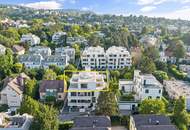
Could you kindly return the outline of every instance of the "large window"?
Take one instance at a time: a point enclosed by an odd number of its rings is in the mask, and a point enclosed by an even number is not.
[[[84,89],[88,88],[87,87],[87,84],[81,84],[81,88]]]
[[[147,89],[146,88],[145,93],[149,93],[149,90]]]

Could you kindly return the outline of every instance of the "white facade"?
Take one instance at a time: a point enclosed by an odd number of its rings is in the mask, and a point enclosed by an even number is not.
[[[23,73],[20,74],[20,75],[15,78],[8,78],[4,80],[4,86],[0,93],[0,104],[6,104],[13,110],[14,110],[19,107],[20,107],[22,101],[23,93],[24,83],[25,79],[29,79],[30,78]]]
[[[38,36],[31,34],[25,34],[27,35],[22,35],[21,40],[19,41],[24,42],[26,42],[30,44],[32,46],[40,44],[40,38]]]
[[[79,44],[87,45],[87,39],[86,41],[85,37],[68,37],[67,39],[67,43],[68,45],[72,45],[76,43]]]
[[[136,70],[134,72],[134,92],[136,93],[135,98],[136,100],[153,99],[161,99],[162,95],[163,86],[160,83],[153,75],[149,74],[140,74],[140,71]]]
[[[184,96],[186,100],[186,106],[189,111],[190,109],[190,83],[188,82],[177,80],[171,80],[169,81],[164,81],[164,85],[165,89],[168,94],[170,98],[174,99],[178,99],[180,96]]]
[[[97,102],[98,97],[99,95],[99,91],[100,91],[106,87],[106,84],[104,80],[104,75],[100,74],[97,72],[78,72],[80,73],[73,74],[72,78],[70,80],[70,85],[68,91],[68,105],[71,109],[74,108],[85,111],[86,110],[89,108],[89,109],[93,110],[95,109],[95,105]]]
[[[130,67],[132,64],[131,56],[129,52],[128,52],[126,48],[122,47],[118,47],[114,46],[110,47],[105,53],[104,48],[103,48],[99,46],[95,47],[89,47],[84,50],[81,56],[81,60],[82,66],[83,68],[87,67],[91,67],[93,69],[107,69],[105,68],[112,69],[120,69],[126,67]]]
[[[119,80],[119,90],[120,90],[125,93],[129,93],[133,92],[134,82],[132,81],[123,80]]]
[[[0,55],[4,55],[6,52],[6,47],[0,44]]]
[[[140,39],[141,44],[142,42],[144,46],[145,47],[155,46],[157,42],[158,39],[155,37],[151,35],[147,35],[143,37]]]
[[[131,67],[132,63],[131,55],[130,54],[127,50],[127,49],[123,47],[119,47],[113,46],[107,49],[109,50],[106,51],[107,61],[107,65],[108,69],[121,69],[127,67]]]
[[[75,49],[68,46],[66,47],[55,48],[55,55],[67,55],[69,59],[69,61],[74,61],[75,59]]]
[[[104,50],[105,49],[99,46],[95,47],[91,47],[85,48],[85,49],[82,54],[81,57],[81,63],[83,68],[87,67],[91,67],[93,69],[105,69],[106,67],[106,55]]]
[[[57,32],[53,34],[52,38],[52,42],[56,44],[61,44],[63,42],[59,39],[62,37],[65,37],[64,41],[65,40],[66,43],[66,34],[67,36],[66,32]]]
[[[30,47],[29,49],[29,53],[34,54],[41,54],[43,56],[50,56],[51,54],[51,49],[48,47],[38,46],[34,46],[36,47]]]
[[[161,61],[165,63],[167,63],[168,57],[166,56],[164,51],[163,51],[161,52],[160,53],[160,61]]]

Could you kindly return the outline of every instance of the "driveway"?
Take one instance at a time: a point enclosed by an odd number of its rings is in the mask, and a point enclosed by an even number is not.
[[[128,129],[122,126],[115,126],[111,128],[113,129],[111,130],[126,130]]]

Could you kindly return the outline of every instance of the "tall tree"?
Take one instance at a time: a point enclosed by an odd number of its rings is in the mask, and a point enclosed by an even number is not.
[[[158,99],[146,99],[142,101],[139,108],[140,112],[140,113],[145,114],[164,114],[166,110],[164,109],[166,108],[165,104],[162,100]]]
[[[101,92],[98,99],[96,106],[96,110],[95,110],[97,115],[106,115],[110,116],[117,115],[118,113],[118,108],[115,95],[113,92]]]
[[[174,122],[178,127],[180,130],[188,130],[188,127],[190,122],[190,118],[186,110],[185,99],[184,97],[180,97],[180,98],[176,100],[174,108],[173,117]]]
[[[153,73],[156,69],[154,62],[153,63],[152,59],[148,58],[150,57],[145,56],[141,59],[140,66],[140,70],[144,73]]]
[[[55,72],[51,69],[47,69],[46,71],[45,69],[45,73],[43,77],[44,80],[55,80],[57,76]]]

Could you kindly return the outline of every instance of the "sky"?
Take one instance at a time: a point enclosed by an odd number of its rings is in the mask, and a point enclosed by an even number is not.
[[[143,15],[153,17],[164,17],[174,19],[179,19],[177,18],[188,20],[190,20],[190,0],[0,0],[0,4],[15,4],[40,9],[72,9],[89,10],[99,14],[110,14],[123,15],[127,16],[131,14],[136,15]]]

